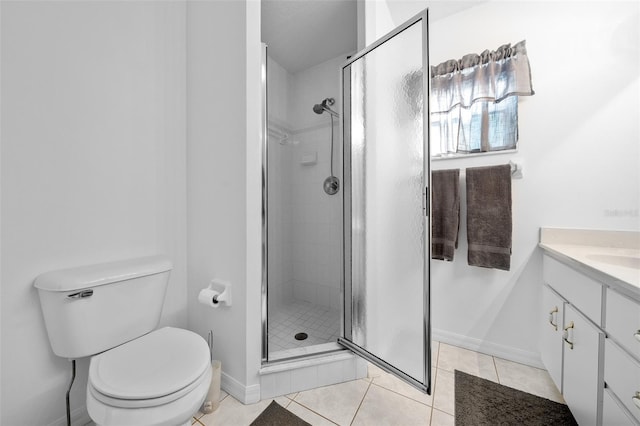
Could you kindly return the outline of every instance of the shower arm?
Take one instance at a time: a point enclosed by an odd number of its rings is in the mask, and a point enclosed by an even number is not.
[[[340,115],[335,111],[330,108],[330,106],[334,104],[335,102],[334,98],[326,98],[319,104],[315,104],[313,107],[313,111],[317,114],[321,114],[324,112],[330,113],[329,114],[337,119]]]
[[[323,106],[324,111],[328,112],[331,115],[336,118],[339,118],[339,114],[328,107],[327,106]]]

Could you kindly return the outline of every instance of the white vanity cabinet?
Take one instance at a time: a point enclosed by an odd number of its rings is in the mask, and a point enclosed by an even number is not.
[[[601,322],[603,285],[548,256],[543,256],[543,308],[544,321],[541,334],[541,357],[552,378],[562,394],[577,422],[581,425],[602,425],[603,366],[602,356],[604,341],[604,333],[600,326]],[[557,330],[549,324],[550,316],[556,309]]]
[[[574,262],[565,263],[545,253],[543,257],[543,269],[542,314],[540,344],[542,361],[559,389],[578,423],[583,426],[597,426],[640,425],[640,300],[621,293],[614,282],[584,269]]]

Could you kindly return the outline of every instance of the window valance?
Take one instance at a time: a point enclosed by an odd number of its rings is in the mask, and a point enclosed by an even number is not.
[[[497,103],[510,96],[526,96],[534,94],[531,81],[531,72],[526,50],[526,42],[523,40],[512,46],[508,44],[501,46],[494,51],[486,50],[480,54],[468,54],[457,60],[449,60],[431,68],[431,114],[444,113],[451,111],[454,107],[470,108],[474,102],[481,100]]]

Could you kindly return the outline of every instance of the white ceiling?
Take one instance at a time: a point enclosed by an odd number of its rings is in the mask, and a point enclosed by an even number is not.
[[[356,0],[262,0],[262,41],[268,45],[269,55],[278,63],[291,73],[295,73],[344,54],[345,56],[356,51],[357,22],[356,7]]]
[[[294,73],[311,67],[341,55],[347,55],[357,52],[357,14],[356,0],[261,0],[262,12],[262,41],[268,45],[269,55],[289,72]],[[399,24],[425,5],[429,6],[429,18],[432,22],[484,3],[489,0],[397,0],[394,7],[388,11],[393,21]]]

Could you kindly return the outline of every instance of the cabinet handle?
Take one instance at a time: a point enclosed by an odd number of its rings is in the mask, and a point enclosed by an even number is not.
[[[554,327],[554,329],[556,332],[558,328],[557,325],[557,321],[555,324],[553,321],[555,312],[556,313],[558,313],[558,308],[556,305],[549,313],[549,324]],[[640,334],[640,329],[639,332]],[[639,338],[640,340],[640,337],[638,337]]]
[[[634,334],[635,339],[639,341],[640,341],[640,330],[637,330]]]
[[[633,401],[636,407],[640,409],[640,392],[637,391],[635,395],[632,397],[632,401]]]
[[[564,328],[563,340],[568,344],[569,344],[570,349],[573,350],[573,348],[574,342],[568,340],[569,336],[569,329],[573,329],[574,328],[574,324],[573,321],[571,321],[568,326]]]

